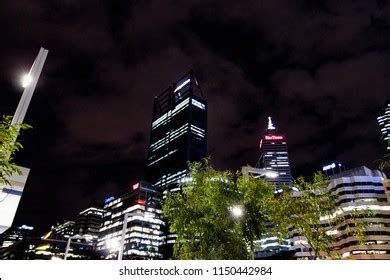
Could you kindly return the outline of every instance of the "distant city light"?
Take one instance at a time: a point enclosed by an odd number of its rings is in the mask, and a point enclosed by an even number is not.
[[[137,183],[132,186],[132,189],[135,190],[139,188],[139,182]]]
[[[322,170],[325,171],[332,169],[336,167],[336,165],[337,164],[334,163],[324,166]],[[339,166],[341,166],[340,164]]]
[[[29,74],[25,74],[24,76],[23,74],[22,81],[22,87],[25,88],[29,85],[32,81],[33,80],[31,75]]]
[[[115,198],[116,197],[113,196],[109,197],[104,200],[104,204],[107,204],[115,199]]]
[[[137,202],[135,203],[143,205],[145,204],[145,200],[139,199],[135,201]]]
[[[35,228],[32,226],[23,225],[19,227],[19,229],[32,230]]]

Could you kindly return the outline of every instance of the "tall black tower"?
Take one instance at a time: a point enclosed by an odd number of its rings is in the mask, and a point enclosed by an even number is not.
[[[188,162],[198,161],[207,156],[207,103],[203,95],[193,71],[190,71],[161,94],[155,97],[152,120],[149,149],[147,163],[147,180],[163,191],[165,190],[172,191],[178,190],[177,184],[184,178],[188,176]]]

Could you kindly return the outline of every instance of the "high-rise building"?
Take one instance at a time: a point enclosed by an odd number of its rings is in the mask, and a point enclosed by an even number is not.
[[[249,174],[263,178],[275,187],[275,192],[279,193],[283,184],[293,189],[293,180],[291,174],[288,156],[286,137],[282,134],[279,133],[272,122],[271,117],[268,117],[268,126],[265,133],[260,141],[261,156],[256,166],[258,168],[244,167],[243,170],[243,174]],[[260,240],[256,241],[256,248],[254,251],[254,258],[259,259],[290,259],[291,255],[289,250],[290,246],[290,240],[287,238],[282,241],[276,236],[269,236]],[[268,225],[272,228],[272,222]]]
[[[30,237],[34,228],[34,227],[26,225],[21,225],[23,226],[12,227],[2,234],[0,234],[0,251],[2,249],[1,248],[5,248],[13,245],[18,242],[22,240],[26,237]]]
[[[188,175],[188,162],[198,161],[207,156],[207,105],[197,80],[192,71],[185,75],[161,94],[155,97],[151,127],[150,142],[147,163],[147,173],[148,181],[161,190],[167,190],[174,191],[178,189],[177,184],[180,180]]]
[[[377,118],[379,126],[380,126],[381,134],[381,138],[383,141],[385,145],[386,149],[389,154],[390,150],[390,98],[385,104],[385,105],[382,110],[381,115]]]
[[[105,212],[104,210],[96,207],[90,207],[82,211],[81,211],[75,220],[75,228],[74,232],[77,234],[83,235],[87,237],[95,244],[97,243],[100,228],[103,221],[103,216]]]
[[[74,236],[75,234],[74,230],[75,222],[73,221],[65,221],[61,223],[57,223],[54,227],[53,225],[51,231],[51,236],[53,239],[62,240],[66,240],[70,237]]]
[[[268,126],[265,135],[261,138],[260,143],[261,156],[257,165],[257,167],[260,167],[271,172],[276,173],[275,176],[270,176],[266,177],[266,180],[275,186],[276,190],[277,189],[284,185],[292,187],[293,179],[291,173],[288,155],[287,145],[286,138],[283,134],[279,133],[275,127],[272,122],[271,117],[268,117]]]
[[[123,247],[123,259],[157,259],[162,258],[162,254],[158,251],[165,238],[164,233],[165,224],[162,218],[161,202],[162,194],[156,187],[148,183],[142,181],[135,184],[118,195],[108,197],[105,201],[104,208],[105,212],[102,226],[99,231],[99,236],[97,248],[103,259],[118,259],[118,255],[121,250],[122,232],[125,231],[125,237]],[[125,215],[127,215],[127,224],[124,228]]]
[[[341,210],[334,212],[339,222],[336,226],[329,229],[327,234],[333,234],[337,241],[332,246],[333,252],[342,258],[351,259],[390,259],[390,203],[386,194],[386,174],[377,170],[371,170],[364,166],[347,170],[331,176],[329,181],[328,188],[331,193],[337,196],[336,204]],[[314,254],[303,237],[297,235],[292,238],[293,246],[289,249],[295,252],[297,258],[312,258]],[[360,242],[355,225],[356,222],[360,222],[365,225],[363,231],[364,237],[364,241]],[[352,217],[350,212],[366,209],[370,211],[367,215],[362,215],[358,217]],[[322,222],[324,227],[328,226],[325,216]]]

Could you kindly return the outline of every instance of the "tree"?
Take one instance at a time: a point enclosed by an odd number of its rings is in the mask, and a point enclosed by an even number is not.
[[[163,212],[170,225],[170,231],[176,233],[177,237],[174,247],[174,257],[180,259],[251,259],[254,241],[260,238],[266,229],[268,206],[267,202],[273,199],[273,188],[264,181],[252,177],[245,179],[239,174],[234,174],[229,171],[217,171],[208,164],[208,160],[204,160],[203,163],[193,163],[190,167],[190,179],[183,186],[183,192],[168,193],[163,206]],[[235,207],[241,207],[243,211],[242,217],[235,217],[232,211]]]
[[[358,236],[359,243],[364,241],[364,232],[365,224],[362,218],[371,214],[367,211],[361,211],[353,210],[346,213],[342,208],[337,206],[337,196],[328,191],[328,178],[320,172],[314,174],[313,180],[308,182],[302,176],[296,180],[294,186],[298,188],[298,192],[286,186],[281,193],[275,194],[274,187],[262,179],[255,178],[251,176],[244,177],[239,173],[234,174],[229,171],[218,171],[212,168],[206,159],[203,163],[195,163],[190,166],[190,176],[182,186],[182,192],[168,193],[163,206],[163,213],[170,225],[170,231],[177,234],[177,239],[174,245],[174,257],[180,259],[248,259],[253,257],[254,241],[259,240],[264,237],[277,236],[282,239],[297,233],[306,238],[309,248],[314,249],[314,259],[324,256],[331,258],[338,258],[332,247],[337,238],[337,228],[344,222],[345,233]],[[234,218],[231,211],[233,206],[240,206],[243,210],[243,216]]]
[[[14,162],[14,156],[16,152],[23,148],[20,142],[16,140],[19,134],[20,130],[24,130],[32,127],[26,124],[21,124],[11,125],[12,116],[3,116],[0,120],[0,186],[9,184],[8,178],[14,173],[20,174],[22,172],[20,170]]]
[[[364,241],[364,232],[365,224],[361,218],[369,216],[371,212],[364,210],[356,210],[345,212],[342,207],[337,206],[337,195],[332,194],[328,188],[328,179],[322,172],[318,172],[313,175],[313,180],[308,182],[301,176],[296,180],[294,185],[299,191],[295,191],[289,188],[284,188],[282,193],[273,202],[272,212],[269,217],[274,224],[273,231],[281,238],[297,233],[301,236],[305,237],[310,249],[314,249],[314,260],[321,256],[329,258],[339,258],[332,247],[337,240],[337,228],[343,223],[348,222],[345,230],[346,234],[357,235],[359,243]],[[352,227],[347,226],[352,223]]]
[[[390,154],[388,154],[383,157],[383,158],[379,160],[379,169],[384,172],[387,170],[390,170]]]

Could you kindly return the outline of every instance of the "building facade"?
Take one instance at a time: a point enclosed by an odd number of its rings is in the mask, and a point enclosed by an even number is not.
[[[7,178],[9,184],[4,184],[0,182],[0,234],[4,232],[11,227],[22,195],[24,190],[25,185],[30,171],[30,169],[24,167],[18,166],[21,172],[21,174],[14,173]]]
[[[381,134],[381,138],[384,143],[387,152],[389,153],[390,151],[390,98],[385,104],[380,115],[377,119],[380,129]]]
[[[148,181],[161,190],[168,190],[173,191],[177,190],[177,184],[180,180],[188,175],[188,162],[198,161],[207,156],[207,104],[196,78],[192,71],[185,75],[161,94],[155,97],[154,102],[149,148],[147,162],[147,177]]]
[[[249,174],[259,176],[263,178],[275,187],[275,193],[278,194],[280,192],[283,185],[293,188],[293,180],[291,173],[288,155],[286,137],[277,130],[272,122],[271,117],[268,117],[268,126],[265,133],[260,141],[261,156],[256,166],[257,168],[244,167],[247,169],[249,168]],[[256,241],[256,249],[254,252],[254,259],[291,259],[290,248],[290,242],[288,238],[280,241],[278,237],[273,236],[269,236],[266,238]],[[268,227],[272,227],[272,223],[270,223]]]
[[[18,242],[22,241],[25,237],[31,237],[34,227],[26,225],[20,225],[22,226],[12,227],[2,234],[0,234],[0,251],[2,247],[3,248],[6,248],[13,245]]]
[[[260,143],[261,156],[257,165],[256,166],[277,174],[274,176],[269,176],[265,179],[276,187],[277,191],[281,186],[285,185],[291,187],[293,183],[288,155],[287,143],[285,135],[279,133],[275,127],[272,122],[271,117],[269,117],[268,127],[267,127],[265,135],[261,138]]]
[[[75,220],[75,227],[74,233],[82,235],[87,236],[90,241],[95,245],[96,245],[98,238],[99,234],[99,230],[103,222],[103,216],[105,212],[104,210],[97,207],[89,207],[79,213]]]
[[[66,240],[70,237],[74,236],[75,234],[75,229],[74,231],[75,226],[75,222],[73,221],[65,221],[61,223],[57,223],[54,227],[53,225],[51,231],[51,236],[53,239],[62,240]]]
[[[331,176],[329,181],[328,188],[332,194],[336,195],[338,208],[334,215],[339,215],[340,221],[334,228],[328,230],[328,234],[335,235],[336,241],[332,246],[333,253],[337,256],[344,259],[390,259],[390,205],[386,191],[386,175],[378,170],[371,170],[364,166],[347,170]],[[311,258],[314,252],[309,248],[303,237],[297,235],[292,239],[293,245],[290,249],[294,251],[296,258]],[[363,229],[364,238],[363,242],[360,242],[355,225],[357,223],[366,225]],[[362,210],[369,210],[369,213],[358,218],[351,216],[351,211]],[[328,221],[325,217],[322,221],[325,227]]]
[[[118,259],[118,255],[120,250],[122,233],[125,229],[125,237],[123,249],[123,259],[161,259],[163,255],[159,252],[159,248],[162,244],[165,238],[164,233],[164,228],[165,224],[162,218],[161,202],[162,194],[158,189],[149,183],[141,181],[135,184],[128,189],[117,195],[108,197],[105,201],[104,208],[105,212],[102,226],[99,231],[99,236],[97,249],[102,258],[107,259]],[[126,214],[127,216],[127,225],[123,227]]]

